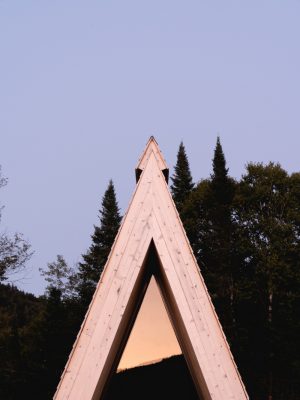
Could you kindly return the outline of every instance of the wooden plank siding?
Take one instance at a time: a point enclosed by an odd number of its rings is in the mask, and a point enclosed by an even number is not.
[[[108,381],[117,366],[151,275],[154,273],[176,334],[201,399],[212,400],[247,399],[248,397],[198,267],[167,185],[166,164],[153,137],[150,139],[137,167],[140,172],[135,192],[123,221],[82,326],[53,399],[60,400],[99,400],[103,394]],[[149,259],[154,257],[156,261],[151,264]]]

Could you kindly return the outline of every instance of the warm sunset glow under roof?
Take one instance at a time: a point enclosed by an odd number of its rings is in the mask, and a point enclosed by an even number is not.
[[[169,318],[157,285],[154,278],[152,277],[136,320],[130,335],[121,359],[118,368],[120,370],[133,367],[139,365],[154,362],[173,355],[182,353]]]

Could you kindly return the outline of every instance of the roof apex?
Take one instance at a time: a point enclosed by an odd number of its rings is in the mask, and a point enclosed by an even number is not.
[[[146,165],[150,157],[151,153],[153,153],[160,169],[163,173],[165,177],[167,182],[168,182],[169,172],[169,170],[165,160],[160,150],[157,142],[154,136],[150,136],[150,137],[142,154],[139,160],[135,170],[136,172],[136,180],[138,181],[140,176]]]

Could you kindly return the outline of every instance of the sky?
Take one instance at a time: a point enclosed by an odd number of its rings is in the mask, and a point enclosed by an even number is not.
[[[121,211],[125,212],[135,185],[134,169],[150,135],[154,135],[172,172],[180,140],[184,142],[195,182],[210,175],[216,136],[220,135],[230,174],[238,179],[243,174],[247,161],[278,162],[290,172],[299,171],[300,119],[300,0],[294,0],[195,0],[107,1],[103,0],[73,1],[18,1],[0,0],[0,161],[3,175],[8,178],[8,185],[0,190],[0,199],[3,209],[0,230],[9,234],[19,231],[31,243],[34,254],[27,266],[25,276],[21,275],[15,283],[22,289],[37,294],[43,294],[45,283],[38,272],[61,253],[70,265],[76,264],[89,246],[103,195],[111,177],[114,181]]]

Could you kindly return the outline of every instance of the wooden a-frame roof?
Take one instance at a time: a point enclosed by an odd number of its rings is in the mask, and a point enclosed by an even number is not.
[[[146,145],[145,149],[140,158],[136,167],[136,177],[137,183],[142,172],[145,168],[148,161],[151,155],[153,154],[155,158],[159,168],[162,172],[164,175],[167,182],[168,182],[169,174],[169,170],[165,160],[162,154],[154,137],[152,136],[151,136]]]
[[[168,170],[155,139],[151,137],[136,169],[137,183],[136,189],[113,246],[100,280],[53,399],[60,400],[97,400],[102,399],[111,376],[116,369],[135,319],[152,273],[158,284],[175,332],[199,395],[199,399],[211,400],[248,399],[248,397],[228,345],[187,238],[179,216],[167,186]]]

